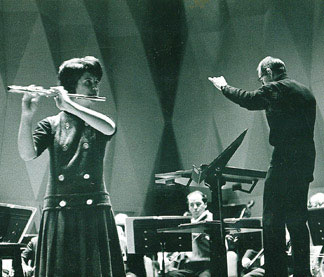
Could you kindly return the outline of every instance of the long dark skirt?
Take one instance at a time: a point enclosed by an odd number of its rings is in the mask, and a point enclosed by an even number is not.
[[[70,209],[61,209],[47,210],[43,212],[40,228],[39,235],[36,259],[36,277],[52,276],[63,277],[67,276],[71,277],[75,276],[82,277],[121,277],[125,276],[123,262],[113,213],[110,206],[98,206],[96,207],[86,207]]]

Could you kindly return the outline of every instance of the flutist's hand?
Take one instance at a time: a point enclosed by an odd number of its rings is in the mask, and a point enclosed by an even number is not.
[[[22,116],[28,116],[32,117],[36,111],[38,106],[40,95],[34,92],[25,92],[23,97],[22,100]],[[34,88],[37,86],[32,85],[28,87]]]
[[[221,90],[221,86],[222,87],[227,85],[227,83],[224,77],[222,76],[218,77],[208,77],[208,81],[209,79],[217,89]]]
[[[57,96],[55,97],[56,105],[60,110],[68,112],[80,118],[90,126],[106,135],[112,135],[115,131],[115,124],[113,120],[103,114],[100,113],[93,110],[88,107],[92,104],[91,100],[74,98],[76,101],[72,101],[68,95],[66,90],[62,87],[54,87],[50,89],[53,90]],[[81,95],[86,95],[85,93]],[[81,93],[76,94],[82,94]]]
[[[21,117],[18,136],[18,148],[20,156],[23,160],[28,161],[34,159],[37,155],[36,150],[34,146],[32,134],[32,122],[33,116],[36,111],[38,107],[40,96],[39,94],[34,92],[34,88],[37,86],[30,85],[30,91],[25,91],[22,100],[22,108]]]
[[[68,95],[68,93],[64,88],[63,86],[58,86],[54,87],[51,87],[50,90],[58,96],[55,97],[56,107],[63,111],[69,111],[70,108],[71,110],[71,103],[72,101]]]

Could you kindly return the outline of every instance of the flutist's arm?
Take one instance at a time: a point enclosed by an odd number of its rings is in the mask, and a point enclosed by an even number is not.
[[[95,111],[83,105],[78,104],[77,101],[83,101],[83,103],[90,102],[89,100],[84,100],[78,99],[80,100],[73,101],[67,96],[67,92],[61,87],[56,87],[57,92],[59,96],[54,100],[56,100],[56,104],[59,109],[70,113],[75,115],[83,120],[95,129],[96,129],[106,135],[113,135],[116,128],[115,123],[112,119],[105,115],[101,113]]]
[[[32,133],[32,119],[34,114],[37,109],[39,99],[39,95],[34,95],[30,93],[25,93],[22,102],[21,120],[20,123],[18,137],[18,147],[19,153],[22,159],[26,161],[34,159],[37,155],[36,156],[36,151],[33,140]]]

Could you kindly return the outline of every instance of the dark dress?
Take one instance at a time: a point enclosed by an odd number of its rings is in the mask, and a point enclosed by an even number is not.
[[[111,206],[109,195],[105,188],[103,176],[103,164],[106,144],[112,138],[103,134],[88,125],[82,120],[75,116],[66,112],[62,112],[55,116],[49,117],[39,122],[33,134],[34,141],[38,157],[45,149],[49,149],[50,161],[50,174],[45,196],[42,217],[40,227],[36,258],[36,276],[95,276],[111,276],[120,277],[125,276],[123,262],[113,212]]]
[[[249,110],[265,110],[268,123],[270,129],[269,142],[274,148],[270,165],[265,182],[263,198],[263,236],[266,276],[288,276],[287,265],[285,231],[285,223],[290,234],[293,253],[294,276],[310,276],[309,268],[309,235],[306,223],[308,217],[307,206],[307,197],[309,184],[313,179],[313,174],[315,159],[315,148],[313,139],[316,110],[316,101],[309,89],[296,81],[283,76],[282,78],[265,85],[254,91],[247,91],[229,86],[222,87],[223,94],[232,101]]]

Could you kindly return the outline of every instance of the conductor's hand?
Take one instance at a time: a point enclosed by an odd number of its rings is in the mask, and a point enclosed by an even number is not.
[[[217,89],[221,90],[222,85],[223,86],[226,86],[227,84],[227,83],[224,77],[222,76],[218,77],[208,77],[208,78],[213,84]]]

